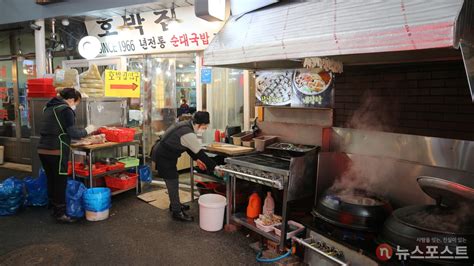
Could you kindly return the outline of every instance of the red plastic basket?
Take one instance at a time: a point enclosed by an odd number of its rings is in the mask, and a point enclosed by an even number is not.
[[[107,142],[129,142],[134,140],[135,133],[135,129],[129,128],[118,128],[112,129],[104,128],[100,128],[98,133],[105,134]]]
[[[129,189],[135,187],[137,182],[138,174],[125,172],[122,174],[126,174],[128,177],[127,179],[123,180],[117,177],[113,176],[107,176],[106,175],[105,180],[107,187],[115,189],[122,190]]]
[[[125,163],[118,162],[112,165],[107,165],[99,163],[97,164],[104,167],[106,167],[107,171],[110,171],[121,170],[125,169]]]
[[[68,175],[72,175],[72,163],[70,160],[68,163]],[[78,162],[75,162],[75,167],[76,169],[80,169],[83,168],[83,164]]]
[[[57,94],[53,85],[53,79],[51,78],[41,78],[37,79],[30,79],[27,81],[28,89],[28,97],[33,98],[51,97],[55,97]]]
[[[92,171],[92,174],[93,176],[105,173],[106,171],[107,173],[107,167],[106,167],[103,165],[97,163],[95,164],[96,168]],[[75,170],[76,174],[82,176],[89,176],[89,170],[84,169],[83,166],[81,168],[77,168],[76,166]]]

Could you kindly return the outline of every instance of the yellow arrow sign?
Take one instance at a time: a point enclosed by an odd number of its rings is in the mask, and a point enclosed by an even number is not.
[[[105,70],[105,97],[137,98],[141,97],[140,96],[140,72],[134,72],[111,70]]]

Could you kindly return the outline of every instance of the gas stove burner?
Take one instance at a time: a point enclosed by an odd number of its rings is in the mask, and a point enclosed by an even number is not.
[[[318,148],[316,146],[312,146],[299,144],[285,143],[275,143],[267,147],[267,149],[272,150],[276,152],[285,153],[291,157],[292,156],[301,156],[308,152]]]

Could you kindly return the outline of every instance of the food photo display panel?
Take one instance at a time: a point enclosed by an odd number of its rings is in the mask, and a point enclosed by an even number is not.
[[[257,71],[255,80],[256,84],[256,106],[278,106],[316,108],[332,108],[333,104],[333,96],[334,92],[333,87],[334,81],[334,77],[333,73],[325,71],[322,69],[298,69],[294,70],[267,70]]]

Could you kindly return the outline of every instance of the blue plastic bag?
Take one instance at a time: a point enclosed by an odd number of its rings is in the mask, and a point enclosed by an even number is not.
[[[47,177],[43,169],[40,169],[38,178],[28,177],[24,179],[26,191],[27,191],[27,195],[26,204],[29,206],[43,206],[47,205],[48,201],[47,184]]]
[[[151,183],[152,181],[152,173],[150,167],[147,165],[142,165],[138,167],[138,172],[140,179],[140,181],[147,183]]]
[[[66,190],[66,214],[71,217],[76,218],[82,218],[85,214],[83,202],[83,198],[84,194],[87,189],[83,183],[73,180],[68,180]]]
[[[93,212],[101,212],[106,210],[110,208],[111,206],[111,190],[108,188],[97,187],[99,188],[90,188],[85,191],[83,198],[84,206],[85,210]]]
[[[0,216],[12,215],[16,213],[25,203],[24,194],[24,182],[14,177],[10,177],[0,184]]]

